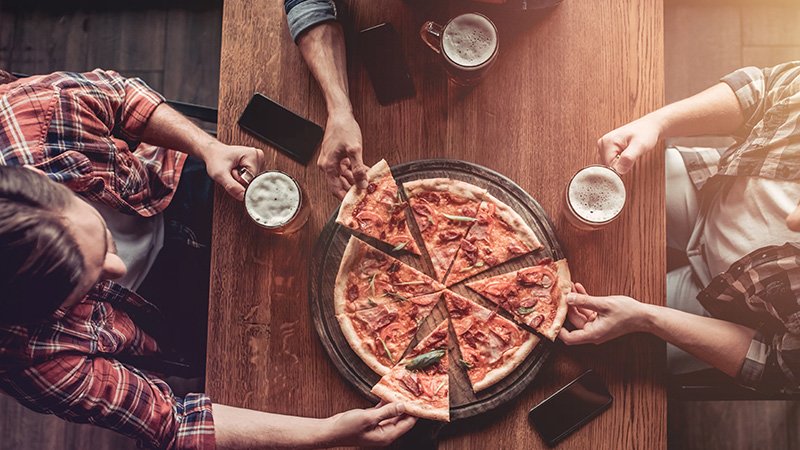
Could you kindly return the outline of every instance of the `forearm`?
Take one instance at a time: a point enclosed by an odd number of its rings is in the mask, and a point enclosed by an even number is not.
[[[700,316],[669,308],[651,305],[647,305],[644,309],[643,316],[642,331],[647,331],[672,344],[715,367],[732,377],[736,377],[740,370],[755,332],[751,329],[737,324],[712,318]]]
[[[327,447],[331,444],[328,422],[326,419],[317,419],[280,415],[233,407],[218,404],[214,404],[213,409],[216,440],[218,448],[231,450],[240,449],[262,448],[279,449],[306,449]]]
[[[205,132],[184,116],[163,102],[151,115],[147,123],[142,136],[142,141],[150,144],[175,150],[192,155],[206,162],[207,150],[212,143],[219,143],[214,137]]]
[[[299,49],[311,72],[319,84],[324,96],[329,117],[339,114],[352,114],[352,108],[349,98],[349,92],[347,78],[346,53],[343,32],[339,22],[326,22],[315,26],[307,31],[299,37],[298,42]]]
[[[702,135],[726,135],[731,134],[743,124],[745,119],[739,103],[732,89],[725,83],[719,83],[693,96],[668,105],[640,118],[658,128],[661,138],[697,136]]]

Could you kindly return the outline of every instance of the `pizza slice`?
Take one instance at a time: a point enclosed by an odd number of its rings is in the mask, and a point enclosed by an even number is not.
[[[407,413],[416,417],[449,422],[449,400],[448,347],[449,339],[448,322],[445,318],[429,335],[422,339],[406,357],[396,365],[373,387],[371,392],[386,402],[401,402],[405,403]]]
[[[418,247],[408,228],[407,223],[406,210],[409,204],[401,199],[398,187],[385,160],[381,161],[367,171],[367,188],[359,189],[357,185],[353,185],[345,196],[339,209],[336,222],[348,228],[380,240],[394,247],[395,251],[404,250],[414,254],[420,255]]]
[[[437,279],[443,280],[455,257],[461,242],[476,219],[480,205],[485,197],[486,190],[465,182],[446,178],[432,178],[404,183],[404,188],[415,220],[432,263]]]
[[[342,257],[334,288],[334,305],[336,315],[374,307],[388,303],[407,300],[413,297],[440,291],[444,289],[443,285],[420,271],[373,247],[352,235]]]
[[[354,352],[373,370],[380,375],[384,375],[400,360],[416,333],[419,326],[434,308],[441,296],[441,292],[411,298],[407,301],[388,303],[371,308],[337,315],[343,333]]]
[[[555,340],[564,322],[567,312],[566,295],[571,291],[572,285],[567,261],[563,259],[555,262],[548,261],[541,264],[516,271],[471,282],[466,285],[479,294],[495,303],[512,314],[516,321],[534,329],[551,340]]]
[[[521,328],[513,322],[482,306],[449,290],[445,290],[444,295],[452,324],[457,338],[461,364],[466,370],[474,391],[479,392],[502,380],[522,363],[539,342],[539,338]]]
[[[461,242],[459,251],[447,277],[446,284],[450,286],[473,276],[490,268],[540,248],[541,244],[530,226],[525,223],[521,216],[504,203],[487,193],[487,199],[481,204],[477,219],[465,237]]]

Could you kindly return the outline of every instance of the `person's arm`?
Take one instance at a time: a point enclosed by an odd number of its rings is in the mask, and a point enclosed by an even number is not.
[[[363,410],[359,409],[352,410],[324,419],[319,419],[273,414],[215,404],[214,412],[217,448],[229,450],[259,448],[284,449],[301,449],[324,448],[336,446],[386,446],[405,433],[416,423],[416,419],[410,416],[404,415],[404,405],[394,403]]]
[[[599,297],[589,296],[580,284],[575,284],[577,292],[568,295],[567,302],[570,306],[568,317],[576,328],[572,331],[562,328],[559,337],[567,345],[590,344],[600,344],[629,333],[644,332],[653,334],[717,368],[731,377],[738,375],[756,331],[737,324],[712,318],[695,315],[665,307],[642,303],[627,296],[613,296]]]
[[[598,152],[603,162],[621,173],[627,173],[642,155],[655,148],[659,140],[670,137],[708,135],[724,135],[733,133],[744,123],[745,117],[737,97],[731,87],[726,83],[719,83],[693,96],[663,107],[608,133],[599,139],[597,143]]]
[[[325,173],[330,191],[341,199],[353,184],[365,189],[367,168],[362,161],[362,136],[360,128],[354,117],[350,101],[347,75],[345,42],[341,25],[335,21],[336,15],[335,4],[330,0],[285,0],[286,13],[290,31],[309,69],[321,88],[327,108],[327,118],[324,135],[317,163],[319,168]]]
[[[234,198],[242,200],[245,190],[237,171],[240,167],[246,168],[253,174],[259,173],[262,169],[264,162],[263,152],[257,148],[224,144],[204,131],[165,103],[161,103],[152,113],[146,123],[140,135],[142,141],[155,145],[183,152],[194,156],[204,161],[206,165],[206,169],[210,177],[219,184]]]

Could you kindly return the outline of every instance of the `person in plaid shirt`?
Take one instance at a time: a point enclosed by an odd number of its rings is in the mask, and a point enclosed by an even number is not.
[[[148,448],[191,449],[275,447],[321,447],[337,445],[378,445],[388,443],[412,427],[416,420],[404,414],[403,404],[379,405],[372,409],[348,411],[323,420],[278,415],[215,404],[204,393],[191,393],[179,398],[159,376],[129,363],[132,357],[160,354],[160,344],[139,320],[157,312],[155,306],[115,279],[126,276],[127,268],[117,251],[108,221],[98,208],[141,219],[159,217],[171,202],[189,154],[203,161],[209,176],[239,201],[245,192],[235,169],[245,167],[257,174],[264,159],[259,149],[222,144],[166,105],[162,97],[140,80],[100,69],[87,73],[60,72],[18,80],[0,71],[0,296],[0,389],[34,411],[56,415],[72,422],[91,423],[120,432]]]
[[[597,143],[602,160],[622,174],[631,170],[638,158],[657,147],[660,139],[679,136],[732,135],[736,143],[723,151],[700,148],[668,148],[666,154],[667,180],[667,245],[688,255],[689,265],[667,274],[667,303],[670,308],[652,306],[624,296],[592,297],[578,284],[568,299],[570,321],[578,328],[574,331],[562,330],[561,337],[567,344],[600,343],[629,332],[648,332],[668,341],[668,360],[673,373],[688,373],[712,366],[737,380],[741,385],[766,392],[796,392],[800,384],[800,205],[800,60],[764,69],[749,67],[735,71],[704,92],[662,108],[606,134]]]

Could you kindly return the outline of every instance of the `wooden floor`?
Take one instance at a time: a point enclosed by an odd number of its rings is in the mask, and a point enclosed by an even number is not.
[[[42,73],[58,70],[90,70],[99,66],[142,78],[169,98],[212,106],[217,104],[220,38],[221,1],[184,2],[165,7],[164,2],[136,3],[140,9],[108,7],[102,2],[80,2],[82,10],[57,10],[40,1],[16,2],[13,9],[1,0],[4,9],[0,13],[0,68],[25,73]],[[665,0],[666,92],[668,101],[677,100],[711,85],[728,72],[745,65],[767,66],[800,57],[800,2],[752,0]],[[669,447],[676,450],[705,449],[787,449],[800,447],[800,411],[796,402],[669,402]],[[127,450],[136,448],[132,441],[92,426],[68,424],[58,419],[29,412],[7,397],[0,394],[0,450],[65,449]],[[726,141],[712,140],[684,140],[679,143],[718,145]]]

